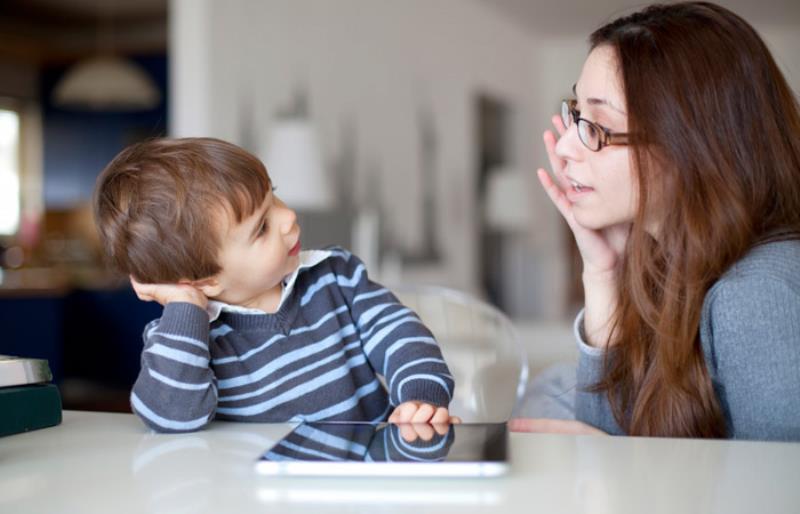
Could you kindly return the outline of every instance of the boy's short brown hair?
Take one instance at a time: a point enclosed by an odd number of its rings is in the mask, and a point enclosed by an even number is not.
[[[175,283],[182,279],[196,280],[213,276],[221,270],[218,260],[221,233],[219,212],[228,212],[239,223],[258,209],[270,191],[271,185],[266,169],[259,159],[235,145],[213,138],[151,139],[126,148],[107,165],[98,178],[93,198],[94,216],[102,244],[114,268],[144,283]]]

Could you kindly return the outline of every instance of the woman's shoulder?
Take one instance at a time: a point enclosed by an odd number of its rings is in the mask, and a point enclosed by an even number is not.
[[[736,304],[737,299],[744,304],[751,304],[753,300],[765,295],[773,298],[778,291],[789,292],[794,291],[798,302],[800,302],[800,240],[786,240],[766,243],[755,246],[743,257],[731,266],[711,288],[706,296],[706,304],[713,304],[716,300],[724,299],[726,303]]]
[[[755,246],[728,270],[715,285],[739,282],[748,282],[754,279],[769,279],[781,281],[791,284],[800,284],[800,239],[773,241]]]
[[[706,296],[701,317],[701,338],[706,345],[712,342],[716,346],[738,335],[742,336],[760,334],[759,341],[769,341],[771,336],[785,335],[786,331],[800,325],[800,240],[788,240],[767,243],[756,246],[737,262],[711,287]]]

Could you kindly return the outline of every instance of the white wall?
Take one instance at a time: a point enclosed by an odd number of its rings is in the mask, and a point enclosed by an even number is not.
[[[412,270],[411,277],[478,292],[477,233],[475,195],[476,148],[473,99],[477,92],[486,91],[508,102],[514,110],[513,164],[531,173],[548,163],[540,136],[577,77],[586,54],[586,38],[595,25],[572,35],[551,27],[544,36],[496,10],[488,2],[456,0],[375,1],[371,0],[284,0],[258,1],[170,0],[172,81],[171,134],[177,136],[205,134],[233,141],[257,153],[261,152],[276,112],[288,104],[296,87],[307,89],[312,116],[329,163],[340,155],[346,136],[343,127],[355,128],[355,197],[363,202],[365,177],[372,172],[380,176],[380,201],[390,215],[389,227],[399,247],[411,253],[422,243],[418,113],[428,109],[434,116],[439,146],[437,163],[437,228],[444,250],[443,265]],[[517,240],[507,262],[508,290],[515,317],[559,318],[564,315],[568,265],[566,254],[568,234],[559,215],[533,180],[530,188],[536,222],[530,234]],[[790,25],[757,25],[795,88],[800,91],[800,32]]]
[[[536,44],[532,34],[480,2],[454,0],[386,2],[366,0],[338,0],[334,2],[307,0],[256,2],[251,1],[201,2],[200,8],[193,0],[172,0],[170,19],[195,19],[191,25],[184,23],[184,34],[171,34],[171,55],[184,57],[186,63],[173,63],[174,82],[184,84],[173,90],[172,135],[194,135],[197,127],[207,126],[207,134],[236,142],[259,153],[277,111],[288,104],[296,86],[307,88],[312,116],[329,159],[334,159],[342,146],[342,126],[352,124],[357,132],[357,178],[360,185],[368,172],[379,172],[382,202],[390,214],[389,227],[403,249],[412,252],[422,244],[418,112],[428,109],[434,116],[438,140],[437,229],[443,244],[444,264],[417,276],[476,292],[478,286],[475,190],[476,152],[473,104],[476,93],[486,91],[506,101],[512,108],[515,139],[511,152],[514,163],[533,174],[539,143],[539,77],[531,63]],[[551,246],[554,216],[550,208],[539,208],[543,216],[528,247]],[[521,301],[538,306],[528,284],[540,281],[536,276],[555,277],[551,270],[523,269]],[[208,86],[187,81],[193,61],[198,77],[207,77]],[[549,249],[540,258],[558,261]],[[204,97],[192,88],[208,87]],[[365,194],[358,186],[356,197]],[[180,99],[186,93],[191,102]]]
[[[798,96],[800,94],[800,24],[795,26],[754,25],[759,32],[767,44],[779,66],[780,66],[790,85]]]

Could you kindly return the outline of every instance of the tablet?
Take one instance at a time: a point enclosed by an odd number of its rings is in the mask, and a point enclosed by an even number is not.
[[[505,423],[447,425],[368,423],[303,423],[263,454],[256,463],[256,472],[267,475],[331,477],[335,476],[410,477],[484,477],[504,475],[508,470],[508,431]]]

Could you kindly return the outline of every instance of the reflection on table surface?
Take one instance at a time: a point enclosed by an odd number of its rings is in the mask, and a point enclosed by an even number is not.
[[[455,426],[440,424],[433,426],[425,423],[395,425],[391,424],[347,423],[302,423],[262,455],[264,461],[281,462],[306,461],[355,462],[438,462],[446,459],[455,439]]]
[[[444,512],[486,511],[523,512],[637,513],[642,512],[796,513],[800,502],[800,444],[517,434],[510,434],[512,469],[508,476],[494,479],[360,479],[282,478],[259,476],[253,470],[257,458],[296,427],[292,425],[272,425],[216,422],[207,430],[193,434],[163,435],[150,433],[131,415],[65,411],[63,425],[0,439],[0,512],[116,512],[375,512]]]

